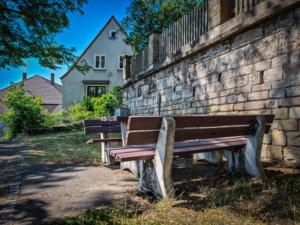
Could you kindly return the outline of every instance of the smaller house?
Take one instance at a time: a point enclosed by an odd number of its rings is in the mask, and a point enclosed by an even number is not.
[[[125,44],[124,40],[127,36],[116,19],[112,16],[101,30],[80,56],[76,62],[78,63],[84,60],[93,67],[85,76],[75,70],[68,70],[61,78],[63,86],[63,94],[62,107],[67,108],[74,104],[74,102],[81,102],[84,96],[99,97],[104,93],[105,94],[109,92],[111,88],[118,86],[122,86],[124,82],[123,79],[123,57],[126,55],[130,55],[132,51],[130,46]]]
[[[54,113],[62,109],[62,85],[58,84],[54,82],[54,77],[55,79],[53,72],[51,75],[51,79],[49,80],[39,75],[36,75],[32,77],[28,78],[26,73],[23,73],[23,77],[22,82],[24,82],[24,88],[26,91],[26,95],[34,97],[41,96],[42,98],[42,103],[43,107],[49,111],[50,113]],[[2,114],[9,111],[1,100],[4,96],[5,92],[9,91],[11,87],[8,87],[1,90],[0,91],[0,113]],[[17,85],[21,83],[20,81]]]

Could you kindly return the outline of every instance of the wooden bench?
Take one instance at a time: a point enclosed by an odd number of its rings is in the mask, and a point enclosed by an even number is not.
[[[115,121],[111,121],[91,120],[85,120],[83,121],[84,133],[87,134],[92,134],[99,133],[101,138],[97,139],[91,139],[86,142],[88,144],[96,144],[101,143],[102,151],[102,162],[107,162],[107,158],[105,150],[104,152],[105,147],[114,147],[113,143],[122,142],[122,138],[109,138],[108,135],[110,133],[121,133],[120,122]]]
[[[178,155],[182,156],[205,152],[220,151],[227,158],[229,171],[244,171],[249,174],[262,179],[266,177],[260,162],[261,151],[264,133],[269,132],[274,115],[221,115],[213,116],[201,115],[199,116],[149,117],[133,116],[129,117],[126,136],[126,146],[117,148],[106,148],[105,150],[109,156],[117,159],[121,162],[132,161],[137,164],[139,172],[139,180],[138,189],[143,192],[151,191],[158,198],[165,198],[173,196],[173,188],[171,176],[172,161],[174,156]]]

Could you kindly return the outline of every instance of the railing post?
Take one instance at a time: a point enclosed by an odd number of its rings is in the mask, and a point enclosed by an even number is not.
[[[210,30],[219,25],[225,22],[234,17],[234,11],[233,11],[235,7],[235,0],[208,0],[208,11],[207,9],[208,17],[208,30]]]
[[[158,61],[159,61],[159,38],[162,32],[154,30],[150,32],[148,36],[149,38],[149,42],[148,47],[149,45],[148,62],[148,67],[153,68],[153,64]]]
[[[123,80],[129,79],[131,76],[131,56],[127,55],[125,55],[123,59]]]

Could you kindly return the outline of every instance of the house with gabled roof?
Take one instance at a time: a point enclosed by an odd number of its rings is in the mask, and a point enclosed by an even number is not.
[[[58,84],[54,82],[55,78],[53,72],[51,75],[51,79],[49,80],[39,75],[31,76],[33,77],[27,78],[27,73],[23,73],[23,77],[22,81],[15,84],[17,85],[21,84],[21,82],[25,82],[24,83],[25,94],[34,98],[38,96],[42,96],[42,106],[46,109],[51,113],[54,113],[62,109],[62,85]],[[0,113],[2,114],[9,111],[5,105],[1,100],[5,96],[5,92],[9,91],[11,88],[10,86],[1,90],[0,91]]]
[[[84,75],[75,70],[68,70],[61,78],[63,88],[62,93],[62,107],[67,108],[77,102],[81,102],[84,96],[99,97],[104,93],[108,93],[112,87],[123,85],[123,57],[132,53],[131,47],[125,44],[123,40],[128,36],[123,30],[113,15],[97,35],[80,56],[76,62],[78,63],[84,60],[93,68],[85,75]]]

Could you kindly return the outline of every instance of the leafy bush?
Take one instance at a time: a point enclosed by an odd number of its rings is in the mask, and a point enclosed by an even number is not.
[[[4,138],[9,139],[16,137],[19,133],[27,133],[34,129],[40,128],[44,126],[45,121],[45,117],[42,113],[43,108],[41,104],[43,99],[40,97],[33,98],[30,96],[25,95],[24,83],[21,83],[19,87],[16,86],[16,84],[12,84],[11,89],[5,93],[4,97],[2,100],[10,111],[0,116],[1,120],[7,124],[6,136]]]
[[[69,107],[68,110],[71,118],[76,121],[86,119],[90,119],[94,118],[94,112],[90,111],[87,111],[85,106],[83,104],[79,103],[75,103],[74,106]]]
[[[114,115],[114,109],[118,107],[119,106],[119,102],[115,96],[114,94],[108,93],[109,94],[104,94],[100,97],[96,98],[92,98],[91,101],[93,105],[94,109],[95,117],[98,118],[102,116],[110,116]]]

